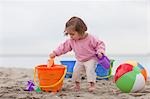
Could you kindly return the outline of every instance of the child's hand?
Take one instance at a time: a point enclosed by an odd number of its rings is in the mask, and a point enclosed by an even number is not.
[[[56,54],[54,53],[50,53],[49,57],[51,58],[55,58],[56,56]]]
[[[103,54],[104,53],[98,53],[98,57],[101,58],[102,58]]]

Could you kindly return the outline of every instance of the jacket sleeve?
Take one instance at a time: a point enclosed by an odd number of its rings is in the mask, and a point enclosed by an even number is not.
[[[58,48],[56,48],[53,52],[57,55],[55,56],[59,56],[68,52],[72,50],[70,42],[70,40],[66,40],[66,41],[58,46]]]
[[[96,54],[101,53],[105,53],[105,46],[104,42],[96,38],[93,38],[91,41],[92,44],[96,52]]]

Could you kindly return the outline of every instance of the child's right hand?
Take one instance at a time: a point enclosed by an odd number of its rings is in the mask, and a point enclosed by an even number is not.
[[[49,57],[51,58],[55,58],[56,56],[56,54],[54,53],[50,53]]]

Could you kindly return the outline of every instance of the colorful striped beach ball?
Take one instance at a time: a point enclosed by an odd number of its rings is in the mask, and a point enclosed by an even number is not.
[[[146,81],[147,79],[147,75],[146,71],[142,65],[135,61],[126,61],[128,62],[124,62],[123,64],[120,64],[115,73],[114,79],[117,87],[123,92],[129,93],[130,92],[137,92],[142,90],[145,86]]]

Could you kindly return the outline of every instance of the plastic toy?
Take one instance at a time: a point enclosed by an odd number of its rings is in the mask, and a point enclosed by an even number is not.
[[[128,61],[126,62],[122,63],[124,64],[120,64],[116,71],[115,76],[114,75],[115,82],[118,88],[123,92],[129,93],[130,92],[136,92],[140,91],[144,88],[147,78],[147,73],[143,66],[137,62],[135,61]]]
[[[67,68],[67,72],[65,76],[65,78],[72,78],[73,70],[74,66],[76,62],[75,60],[63,60],[59,62],[62,62],[60,63],[66,66]]]
[[[103,54],[102,58],[99,58],[97,53],[96,56],[98,59],[98,63],[104,67],[105,69],[109,69],[110,67],[110,61],[107,56],[106,56]]]
[[[32,80],[29,80],[27,84],[26,90],[29,91],[33,91],[34,90],[33,86],[35,86]]]
[[[112,72],[113,64],[115,60],[111,59],[110,62],[110,68],[108,69],[104,68],[101,64],[97,64],[96,71],[95,69],[97,77],[96,79],[98,80],[102,80],[103,79],[107,80],[112,76]]]
[[[45,63],[44,65],[39,65],[35,67],[34,72],[34,81],[35,85],[39,86],[41,89],[42,90],[48,92],[57,92],[61,90],[62,88],[63,83],[65,75],[66,75],[66,67],[63,65],[52,64],[52,65],[48,67]]]
[[[33,86],[34,90],[37,92],[42,92],[40,88],[36,86]]]
[[[26,91],[34,91],[35,90],[37,92],[41,92],[41,89],[39,87],[35,86],[32,80],[29,80],[27,84]]]

